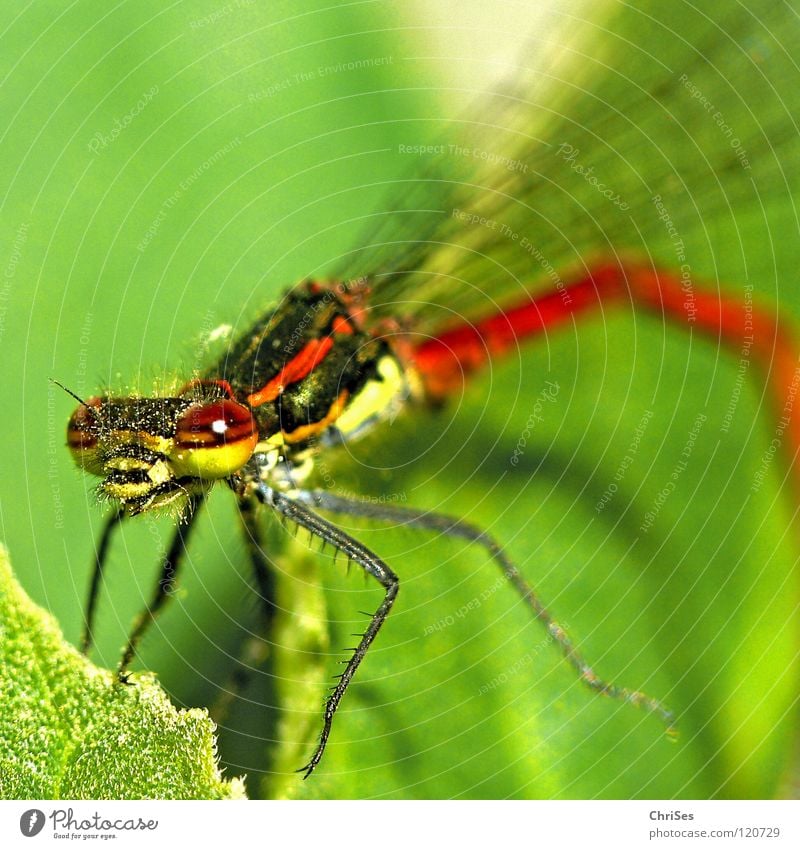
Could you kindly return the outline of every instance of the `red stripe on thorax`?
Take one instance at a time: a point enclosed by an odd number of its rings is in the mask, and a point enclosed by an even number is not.
[[[333,338],[328,336],[321,339],[315,339],[308,342],[298,354],[285,365],[277,375],[266,383],[262,388],[247,396],[247,401],[253,408],[274,400],[289,386],[305,378],[322,361],[332,348],[334,343]]]
[[[332,327],[332,331],[337,334],[351,335],[355,332],[353,327],[345,317],[338,315],[333,317]]]

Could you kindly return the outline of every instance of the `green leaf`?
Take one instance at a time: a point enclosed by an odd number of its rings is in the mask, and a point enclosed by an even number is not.
[[[0,799],[132,799],[245,798],[241,779],[223,780],[218,768],[212,724],[203,710],[177,710],[151,674],[134,676],[130,687],[117,684],[112,673],[94,666],[65,642],[53,618],[31,602],[14,580],[5,550],[0,548],[0,687],[4,705],[0,717]]]
[[[598,256],[635,255],[677,272],[688,262],[693,285],[777,306],[788,318],[800,316],[796,206],[797,28],[789,5],[757,0],[705,16],[699,3],[569,4],[565,32],[531,24],[520,4],[485,5],[485,26],[469,25],[466,3],[385,4],[265,3],[124,4],[98,15],[96,2],[27,6],[3,35],[2,80],[8,112],[0,177],[4,200],[0,324],[6,405],[0,521],[24,590],[58,620],[67,640],[78,639],[102,510],[62,444],[73,400],[47,381],[52,376],[83,397],[187,376],[207,362],[200,336],[226,322],[241,332],[264,307],[300,278],[326,275],[363,237],[364,225],[415,204],[407,180],[442,170],[478,210],[494,215],[499,181],[514,179],[505,221],[518,238],[496,239],[496,231],[451,225],[452,247],[425,254],[416,301],[432,326],[442,319],[429,302],[457,311],[523,290],[546,291]],[[600,676],[659,698],[676,713],[679,737],[671,742],[656,717],[588,692],[482,551],[449,539],[342,519],[342,525],[376,550],[401,577],[399,600],[341,705],[324,761],[307,782],[291,772],[306,763],[320,728],[324,691],[381,591],[263,516],[280,606],[275,630],[263,636],[232,495],[220,486],[196,529],[177,593],[143,642],[137,668],[154,672],[176,704],[219,708],[219,755],[231,774],[246,774],[251,795],[341,798],[649,798],[772,797],[780,794],[797,745],[798,601],[796,502],[763,376],[737,351],[656,317],[621,308],[586,318],[525,345],[471,380],[464,393],[439,410],[416,409],[326,461],[320,482],[332,490],[466,517],[495,535]],[[113,544],[98,605],[97,663],[113,670],[133,618],[151,594],[171,522],[144,516],[124,527]],[[475,113],[474,103],[500,57],[517,73],[541,74],[526,107],[503,95]],[[495,158],[401,153],[443,140]],[[547,380],[561,388],[540,422],[528,423]],[[508,50],[502,33],[532,30],[531,48]],[[424,207],[457,222],[436,186]],[[404,238],[426,241],[416,219],[400,217]],[[616,206],[586,176],[589,170],[631,208]],[[230,684],[245,668],[251,679],[236,699]],[[1,721],[25,726],[16,701]],[[459,277],[474,299],[450,298]],[[571,161],[556,153],[565,141],[581,152]],[[388,258],[403,266],[403,248],[391,243]],[[408,15],[392,30],[387,7]],[[652,198],[658,193],[671,217],[667,225]],[[212,792],[186,780],[181,794]],[[50,755],[59,763],[68,750],[54,743]],[[502,155],[527,166],[510,173]],[[519,248],[524,235],[542,256]]]

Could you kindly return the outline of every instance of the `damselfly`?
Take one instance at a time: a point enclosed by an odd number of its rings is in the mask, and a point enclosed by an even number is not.
[[[426,512],[364,502],[305,487],[320,455],[377,427],[410,405],[441,401],[460,386],[461,377],[523,339],[615,302],[643,306],[741,347],[743,310],[737,299],[703,289],[683,274],[679,257],[670,271],[646,259],[632,260],[618,254],[642,228],[629,213],[635,198],[649,192],[650,228],[666,228],[691,203],[701,202],[704,213],[720,200],[687,190],[695,176],[710,168],[725,181],[724,203],[753,191],[754,177],[741,161],[741,148],[767,165],[755,181],[756,195],[773,187],[777,172],[762,139],[777,143],[787,128],[785,116],[769,113],[773,123],[742,134],[738,148],[713,136],[700,156],[682,158],[679,171],[655,159],[649,174],[618,172],[611,198],[577,159],[581,155],[602,163],[584,144],[592,138],[610,146],[620,126],[608,118],[615,111],[599,100],[583,116],[582,131],[558,136],[568,122],[555,120],[548,143],[534,142],[530,133],[542,125],[533,102],[512,87],[499,93],[500,115],[511,140],[491,164],[505,167],[474,196],[477,186],[462,182],[424,208],[412,190],[395,211],[422,222],[407,238],[397,238],[395,223],[372,238],[375,249],[351,260],[355,272],[300,284],[238,340],[218,362],[166,398],[103,396],[82,400],[69,422],[68,441],[80,465],[103,478],[99,494],[116,504],[101,537],[88,606],[84,648],[89,648],[100,581],[112,533],[128,517],[165,507],[178,516],[178,531],[162,562],[161,578],[147,609],[137,619],[118,669],[123,681],[143,633],[169,597],[200,507],[214,481],[224,481],[237,497],[259,585],[268,584],[256,508],[265,507],[336,548],[378,581],[385,593],[325,706],[321,738],[304,770],[307,777],[321,760],[341,700],[394,604],[403,567],[387,563],[323,515],[359,516],[465,539],[483,548],[541,621],[586,684],[594,691],[645,707],[672,729],[673,715],[661,701],[632,687],[606,681],[579,651],[495,540],[471,523]],[[706,126],[686,80],[695,86],[706,58],[723,54],[710,39],[705,50],[686,59],[683,82],[670,70],[652,74],[633,109],[663,108],[669,90],[674,110],[664,124],[665,134]],[[522,215],[541,217],[548,206],[547,193],[570,181],[578,195],[605,203],[604,241],[592,244],[592,232],[576,233],[576,243],[588,251],[579,263],[566,243],[559,215],[575,213],[556,203],[540,230]],[[755,327],[753,349],[766,365],[779,360],[778,391],[784,393],[795,358],[790,339],[757,304],[750,310]],[[434,328],[433,303],[456,309],[472,321]],[[470,288],[499,299],[501,308],[488,315]],[[565,179],[544,180],[545,159],[555,159]],[[728,21],[731,33],[747,22],[743,11]],[[419,181],[429,193],[432,176],[427,171]],[[520,288],[533,292],[521,300],[512,296]],[[483,151],[470,137],[463,149]],[[651,140],[661,127],[655,110]]]
[[[251,559],[262,587],[268,582],[255,511],[260,503],[337,549],[379,582],[386,592],[326,705],[321,739],[304,772],[307,777],[321,760],[337,708],[367,651],[395,602],[400,582],[390,565],[316,512],[360,516],[463,538],[483,547],[540,620],[582,678],[594,691],[642,706],[659,715],[671,731],[673,715],[653,697],[606,682],[597,675],[494,539],[469,523],[436,514],[343,498],[325,491],[302,488],[316,457],[328,447],[353,439],[410,403],[443,396],[463,370],[473,370],[490,351],[501,351],[514,339],[541,328],[552,299],[535,302],[415,346],[406,333],[364,329],[370,283],[363,281],[351,286],[308,283],[291,290],[278,308],[259,321],[203,378],[192,381],[171,398],[94,397],[80,403],[68,425],[68,443],[78,463],[88,472],[101,476],[100,497],[118,504],[105,526],[89,598],[83,648],[88,651],[105,555],[113,530],[126,517],[169,506],[180,522],[152,600],[136,622],[118,668],[123,682],[143,632],[173,591],[187,539],[207,491],[215,481],[225,481],[237,496],[251,547]],[[564,303],[588,304],[596,283],[594,277],[571,288],[568,301],[557,295],[564,316],[572,312]],[[621,288],[622,278],[617,274],[613,282]]]

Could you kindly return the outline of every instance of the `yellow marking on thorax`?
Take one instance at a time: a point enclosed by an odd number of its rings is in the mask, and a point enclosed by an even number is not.
[[[300,426],[291,432],[283,434],[286,443],[290,444],[302,442],[319,434],[332,424],[337,421],[344,412],[347,407],[349,396],[348,390],[343,390],[331,406],[328,412],[323,418],[316,422]]]
[[[381,380],[374,379],[367,382],[358,394],[353,397],[347,408],[339,417],[336,423],[338,428],[345,437],[354,433],[372,419],[384,418],[395,412],[399,404],[408,393],[408,382],[394,356],[388,355],[381,358],[377,367]]]

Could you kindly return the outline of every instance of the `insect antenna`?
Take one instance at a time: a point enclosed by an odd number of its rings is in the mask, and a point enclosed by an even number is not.
[[[100,425],[104,424],[98,408],[95,406],[90,405],[74,392],[65,386],[57,380],[53,378],[49,378],[50,382],[56,385],[76,400],[77,400],[79,404],[91,412]]]

